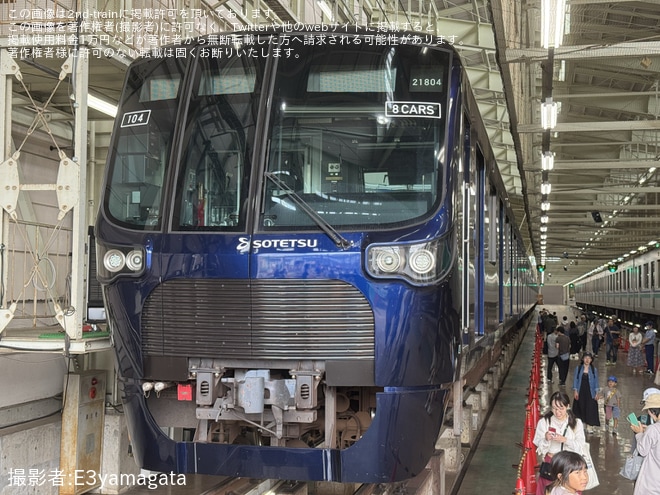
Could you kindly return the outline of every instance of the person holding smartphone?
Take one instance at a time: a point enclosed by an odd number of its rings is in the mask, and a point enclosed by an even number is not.
[[[585,442],[584,428],[581,420],[575,417],[570,408],[570,397],[565,393],[557,390],[550,398],[551,409],[538,421],[533,442],[537,448],[537,453],[544,463],[551,463],[553,455],[564,450],[580,453]],[[554,480],[550,477],[543,477],[540,473],[537,483],[536,495],[545,495],[545,489]]]
[[[639,404],[643,407],[645,404],[647,399],[652,395],[656,394],[660,394],[660,389],[653,387],[651,387],[644,390],[642,399]],[[637,418],[642,425],[650,425],[654,422],[651,416],[647,412],[637,416]]]
[[[660,495],[660,424],[658,420],[660,417],[660,394],[652,394],[647,397],[643,408],[653,420],[653,424],[648,426],[637,422],[633,424],[634,415],[628,419],[631,421],[631,430],[635,433],[636,447],[638,454],[645,458],[640,469],[635,485],[633,495]]]

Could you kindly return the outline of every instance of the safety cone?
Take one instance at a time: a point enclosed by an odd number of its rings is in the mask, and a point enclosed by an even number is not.
[[[521,475],[525,483],[526,491],[527,493],[532,494],[536,493],[537,480],[536,477],[536,456],[535,447],[530,436],[525,441],[524,448],[525,454],[521,469]]]
[[[529,424],[529,419],[531,415],[530,405],[527,405],[526,407],[525,424],[524,422],[523,435],[521,440],[521,444],[523,448],[522,452],[524,456],[524,450],[527,439],[529,436],[529,431],[528,431],[530,423]]]
[[[540,388],[541,380],[541,363],[540,359],[536,359],[534,362],[533,369],[533,374],[534,380],[538,388],[539,386]]]
[[[528,447],[534,437],[537,423],[539,421],[534,421],[534,408],[533,404],[526,405],[526,416],[524,428],[523,446]],[[530,446],[533,448],[533,445]]]
[[[538,395],[532,400],[531,409],[531,422],[534,431],[537,425],[540,418],[540,408]],[[534,435],[532,432],[532,439]]]

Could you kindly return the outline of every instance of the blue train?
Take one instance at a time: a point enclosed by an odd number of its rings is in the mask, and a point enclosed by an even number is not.
[[[452,386],[460,374],[461,350],[516,323],[536,302],[535,274],[523,249],[483,123],[457,52],[432,36],[359,30],[352,32],[252,32],[212,36],[138,60],[128,70],[109,152],[103,198],[95,230],[99,276],[116,351],[118,377],[135,457],[140,466],[154,471],[339,482],[392,482],[418,475],[433,454]]]

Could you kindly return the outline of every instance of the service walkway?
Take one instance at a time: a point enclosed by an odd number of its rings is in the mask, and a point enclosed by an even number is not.
[[[455,491],[456,495],[496,494],[509,495],[514,491],[517,474],[516,464],[521,454],[520,444],[522,440],[535,334],[534,327],[530,327],[524,339],[488,420],[478,445],[471,458],[461,484]],[[607,376],[614,375],[618,378],[618,388],[622,394],[622,411],[617,436],[602,430],[586,437],[591,446],[591,453],[599,475],[601,485],[585,493],[591,495],[633,495],[633,484],[618,474],[631,445],[632,433],[624,417],[630,412],[641,412],[640,402],[644,389],[654,387],[653,378],[648,375],[633,375],[631,369],[626,366],[627,354],[620,350],[616,366],[606,366],[605,354],[603,349],[596,361],[601,387],[607,387]],[[542,414],[546,412],[549,396],[559,388],[556,370],[554,383],[542,383],[543,390],[540,396]],[[575,317],[570,307],[545,305],[546,310],[557,313],[559,322],[565,314],[570,318]],[[567,382],[569,398],[572,397],[571,383],[575,368],[580,360],[572,360]],[[601,423],[604,424],[604,413],[601,409]],[[544,356],[543,371],[545,376],[546,361]]]

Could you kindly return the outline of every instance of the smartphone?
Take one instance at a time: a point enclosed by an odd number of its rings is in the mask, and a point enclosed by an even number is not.
[[[550,432],[552,437],[555,437],[556,435],[556,429],[553,427],[549,427],[548,431]]]
[[[635,413],[630,413],[627,418],[628,420],[632,425],[639,426],[640,424],[637,417]]]

